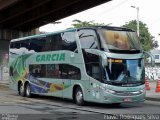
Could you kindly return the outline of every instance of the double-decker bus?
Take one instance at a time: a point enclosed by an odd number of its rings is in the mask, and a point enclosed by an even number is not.
[[[144,51],[143,51],[136,32],[126,28],[115,27],[105,26],[99,26],[95,27],[87,27],[75,29],[70,29],[62,31],[57,32],[38,35],[15,39],[11,40],[10,44],[9,55],[10,77],[10,87],[13,89],[18,91],[19,95],[23,96],[30,97],[34,94],[45,95],[59,97],[63,98],[72,99],[79,105],[83,105],[85,101],[100,103],[105,103],[118,104],[126,102],[139,102],[145,100],[145,83],[144,79],[145,75],[144,62]],[[154,62],[154,58],[149,54],[152,59],[152,65]]]

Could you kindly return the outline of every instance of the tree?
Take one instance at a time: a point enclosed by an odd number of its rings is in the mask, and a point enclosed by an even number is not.
[[[140,37],[139,35],[140,41],[142,44],[143,49],[146,51],[148,51],[154,48],[157,48],[158,46],[158,41],[155,40],[155,39],[150,33],[147,26],[146,25],[146,24],[140,21],[139,23],[140,33]],[[129,28],[136,31],[137,29],[137,24],[136,20],[133,20],[128,23],[122,26],[123,27]]]
[[[77,19],[72,21],[75,22],[71,25],[75,28],[85,27],[96,26],[101,26],[106,24],[102,23],[96,23],[93,21],[85,21],[77,20]]]

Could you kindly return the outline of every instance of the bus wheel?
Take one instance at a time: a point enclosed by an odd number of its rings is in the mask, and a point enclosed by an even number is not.
[[[76,104],[79,105],[84,105],[83,93],[81,88],[79,87],[77,87],[75,91],[74,97],[75,99]]]
[[[29,83],[28,82],[25,88],[25,91],[26,97],[31,97],[32,96],[31,92],[31,88]]]
[[[25,92],[24,87],[22,82],[19,87],[19,95],[22,95],[20,96],[25,97]]]

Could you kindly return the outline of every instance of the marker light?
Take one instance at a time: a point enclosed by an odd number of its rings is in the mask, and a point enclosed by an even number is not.
[[[123,62],[123,60],[117,59],[108,59],[108,62],[121,63]]]

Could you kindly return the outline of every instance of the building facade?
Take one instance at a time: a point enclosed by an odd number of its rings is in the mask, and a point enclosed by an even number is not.
[[[145,70],[146,77],[150,78],[148,79],[152,81],[158,81],[156,80],[160,79],[160,50],[151,50],[150,53],[154,56],[155,60],[155,66],[153,67],[150,66],[150,62],[151,60],[152,59],[148,58],[148,63],[146,63]]]

